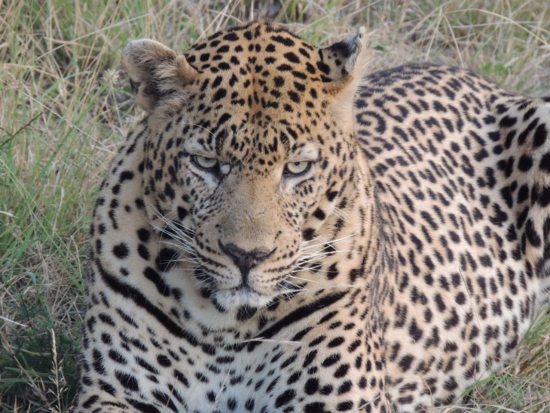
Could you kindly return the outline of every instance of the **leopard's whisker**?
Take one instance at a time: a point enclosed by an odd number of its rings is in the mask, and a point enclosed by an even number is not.
[[[343,237],[331,240],[328,240],[317,244],[309,245],[305,246],[307,247],[301,247],[300,250],[306,250],[314,248],[316,248],[324,246],[331,246],[336,243],[356,236],[360,233],[356,232],[353,233]]]

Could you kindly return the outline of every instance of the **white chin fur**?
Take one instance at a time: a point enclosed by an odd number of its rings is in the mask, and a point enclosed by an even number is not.
[[[219,305],[227,309],[235,309],[242,306],[246,306],[260,308],[266,306],[272,300],[267,296],[261,295],[249,289],[235,288],[235,289],[215,291],[215,299]]]

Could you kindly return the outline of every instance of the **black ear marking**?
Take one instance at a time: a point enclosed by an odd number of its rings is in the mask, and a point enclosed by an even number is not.
[[[368,53],[366,45],[366,35],[365,30],[362,26],[357,33],[328,47],[319,50],[321,64],[324,69],[325,76],[323,76],[324,87],[322,92],[332,96],[332,111],[338,116],[349,117],[353,110],[353,106],[354,96],[367,65],[368,59]]]
[[[362,35],[359,33],[351,37],[345,39],[332,45],[327,48],[327,52],[334,54],[336,58],[340,58],[343,63],[347,73],[351,72],[356,61],[358,55],[361,50],[361,43]]]
[[[353,76],[356,71],[362,71],[364,64],[364,59],[358,64],[360,56],[364,56],[365,42],[365,31],[362,27],[358,33],[340,41],[319,51],[321,59],[328,70],[326,73],[331,82],[340,83],[346,83]]]

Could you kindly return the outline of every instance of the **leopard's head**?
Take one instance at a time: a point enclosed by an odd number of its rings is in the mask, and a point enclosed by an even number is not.
[[[366,59],[363,32],[325,48],[316,48],[279,27],[260,22],[218,33],[200,42],[181,55],[152,40],[131,41],[123,51],[123,64],[130,77],[138,103],[149,113],[144,164],[144,189],[148,213],[152,224],[168,233],[178,242],[197,280],[197,288],[220,309],[265,306],[281,294],[287,294],[300,287],[300,281],[288,278],[307,265],[304,252],[309,242],[330,232],[334,223],[327,223],[336,206],[344,202],[345,187],[357,170],[358,146],[353,135],[353,99]]]

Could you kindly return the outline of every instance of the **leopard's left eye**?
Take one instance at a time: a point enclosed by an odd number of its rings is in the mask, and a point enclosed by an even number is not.
[[[288,176],[299,176],[303,175],[309,171],[312,165],[312,162],[304,161],[300,161],[302,162],[293,162],[287,163],[285,167],[284,174]]]

